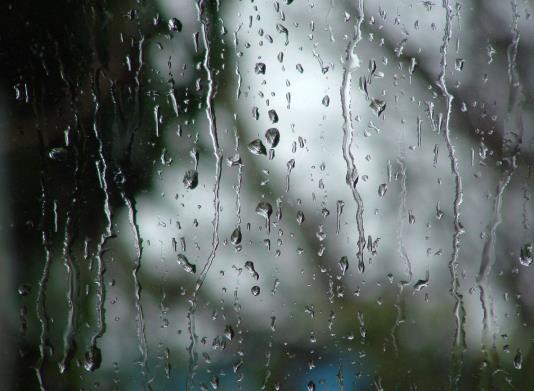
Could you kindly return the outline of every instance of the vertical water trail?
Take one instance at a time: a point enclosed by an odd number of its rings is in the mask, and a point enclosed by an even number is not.
[[[398,215],[399,224],[398,237],[398,250],[401,257],[404,261],[406,268],[406,272],[408,276],[408,280],[403,283],[411,283],[413,276],[412,265],[403,239],[404,235],[404,228],[407,211],[406,205],[407,197],[407,175],[406,158],[404,149],[404,145],[401,145],[401,152],[398,161],[401,171],[400,173],[401,177],[400,188],[401,186],[401,200]]]
[[[236,58],[235,73],[237,77],[236,92],[236,99],[237,101],[240,97],[241,93],[241,87],[242,79],[240,71],[238,56],[238,43],[239,45],[238,37],[238,33],[242,27],[241,23],[236,30],[234,32],[234,49],[235,47]]]
[[[455,321],[455,333],[452,352],[451,353],[451,366],[450,379],[452,387],[456,387],[460,378],[463,361],[463,350],[465,346],[465,310],[461,293],[459,291],[460,287],[459,278],[459,268],[458,259],[461,241],[461,236],[464,232],[463,227],[460,221],[460,210],[463,200],[463,192],[462,179],[459,170],[459,162],[455,152],[455,147],[451,141],[450,130],[450,124],[453,96],[448,90],[446,82],[447,60],[447,51],[451,37],[452,7],[449,0],[443,0],[443,7],[445,11],[445,25],[442,45],[440,49],[441,55],[441,71],[438,83],[446,100],[446,110],[444,136],[451,164],[451,170],[455,179],[455,194],[453,203],[454,231],[452,240],[453,244],[452,254],[448,264],[451,280],[451,285],[450,292],[455,301],[454,310],[453,310]]]
[[[40,188],[40,192],[41,214],[39,223],[41,230],[41,241],[44,251],[44,263],[37,291],[37,296],[35,304],[35,310],[41,329],[39,336],[39,356],[35,365],[35,373],[41,391],[45,391],[44,368],[46,363],[47,351],[50,342],[48,336],[50,329],[48,311],[46,303],[46,297],[48,290],[48,281],[50,277],[50,268],[52,264],[52,245],[50,235],[48,211],[50,203],[48,189],[48,171],[46,163],[46,157],[45,146],[41,122],[39,118],[39,111],[37,107],[37,95],[35,87],[32,92],[34,97],[32,107],[36,122],[35,128],[39,150],[39,158],[41,165],[39,182]]]
[[[489,275],[496,261],[495,246],[497,230],[502,221],[502,206],[504,194],[516,168],[516,158],[520,151],[523,130],[521,112],[524,98],[517,69],[517,55],[520,36],[518,28],[519,15],[516,0],[510,1],[512,12],[512,41],[507,50],[509,92],[508,107],[504,122],[502,145],[502,162],[505,167],[497,185],[496,194],[493,209],[493,213],[487,238],[483,248],[479,272],[477,278],[477,283],[480,294],[480,301],[483,313],[483,324],[482,347],[484,354],[488,355],[487,348],[489,337],[488,284]],[[514,120],[517,116],[518,125]],[[495,351],[493,356],[497,357]],[[493,359],[492,364],[496,364]]]
[[[346,182],[351,189],[353,197],[357,205],[356,218],[358,233],[358,268],[362,273],[365,268],[364,258],[365,236],[363,222],[363,217],[364,207],[362,199],[356,186],[359,178],[358,172],[351,149],[354,133],[354,129],[351,118],[351,88],[352,74],[356,68],[360,66],[359,59],[357,55],[354,51],[361,38],[361,25],[364,19],[363,0],[358,0],[358,16],[353,37],[347,46],[343,66],[343,76],[340,91],[343,121],[342,155],[347,167]]]
[[[48,187],[48,174],[47,170],[43,136],[35,99],[33,105],[33,109],[36,121],[36,130],[41,164],[40,175],[40,204],[41,214],[40,218],[41,236],[41,243],[45,253],[45,260],[41,276],[39,280],[36,301],[36,313],[40,324],[39,345],[39,356],[35,365],[35,370],[40,389],[42,391],[46,390],[44,378],[44,367],[46,363],[47,349],[49,342],[48,338],[49,330],[49,318],[46,303],[46,297],[52,259],[51,253],[52,247],[50,240],[50,236],[47,210],[49,202]]]
[[[222,169],[222,152],[219,144],[216,121],[215,104],[214,98],[215,92],[215,82],[211,65],[211,42],[208,29],[210,24],[207,8],[208,0],[199,0],[197,4],[198,15],[202,26],[202,37],[205,48],[205,54],[203,62],[203,66],[206,72],[208,83],[208,89],[206,97],[206,114],[209,124],[209,132],[212,143],[213,153],[216,161],[215,168],[215,180],[213,194],[214,217],[212,221],[213,226],[211,251],[196,283],[192,297],[190,301],[190,307],[187,316],[189,324],[188,328],[190,339],[190,344],[188,348],[189,356],[189,369],[186,384],[186,390],[190,390],[193,385],[193,380],[196,363],[196,352],[195,317],[198,293],[213,263],[219,244],[219,234],[220,202],[219,194]]]
[[[44,227],[41,233],[41,242],[45,252],[45,262],[41,276],[38,285],[38,291],[36,301],[36,311],[39,321],[41,329],[39,337],[39,357],[35,366],[35,370],[39,385],[41,391],[45,391],[46,389],[44,381],[44,368],[46,361],[47,352],[45,350],[48,346],[49,320],[46,303],[46,296],[52,258],[49,238],[47,230]],[[41,219],[44,221],[46,210],[46,187],[41,184],[41,206],[42,214]]]
[[[63,357],[59,365],[61,374],[65,372],[69,369],[70,362],[74,357],[76,350],[76,343],[75,341],[77,329],[77,305],[76,305],[78,286],[78,271],[73,259],[72,248],[74,244],[74,236],[72,232],[75,224],[75,220],[72,216],[73,211],[77,208],[77,188],[73,195],[71,206],[67,214],[66,223],[63,246],[64,265],[67,271],[67,302],[68,312],[67,327],[64,336],[64,348]]]
[[[78,330],[77,307],[77,300],[79,297],[79,290],[80,278],[79,271],[74,259],[73,248],[76,237],[76,229],[78,225],[79,203],[81,196],[81,186],[83,174],[82,160],[86,141],[79,119],[76,104],[77,99],[74,84],[67,76],[62,59],[60,48],[57,41],[55,45],[56,57],[61,77],[65,84],[65,89],[71,111],[73,116],[75,133],[75,139],[71,146],[73,152],[74,162],[74,187],[70,197],[70,203],[66,215],[65,228],[63,242],[63,253],[64,263],[67,273],[67,304],[68,310],[67,321],[67,325],[64,336],[64,348],[63,357],[59,365],[60,372],[62,373],[68,370],[77,348],[75,339]]]
[[[136,310],[137,336],[139,345],[139,349],[142,357],[141,363],[143,376],[146,378],[148,374],[148,349],[145,329],[144,314],[141,301],[141,295],[142,287],[140,283],[138,274],[141,267],[141,263],[143,252],[143,247],[138,224],[137,221],[137,212],[134,199],[125,192],[124,188],[121,192],[121,196],[128,210],[128,218],[131,230],[134,237],[134,245],[136,253],[136,257],[134,263],[131,273],[133,278],[134,286],[134,298]]]
[[[241,195],[242,179],[243,165],[239,163],[238,168],[236,191],[236,203],[237,223],[237,227],[240,227],[242,221],[241,218]],[[238,132],[236,127],[235,132],[235,149],[236,153],[239,153],[239,137]]]
[[[395,304],[394,305],[397,311],[397,315],[393,326],[391,330],[391,337],[395,353],[398,357],[398,345],[397,328],[403,321],[402,304],[402,295],[404,287],[412,281],[413,276],[412,265],[410,260],[403,240],[404,234],[404,227],[407,210],[406,206],[407,194],[407,186],[406,188],[407,176],[406,159],[404,147],[404,129],[401,133],[400,148],[400,155],[398,159],[398,163],[400,167],[401,182],[400,183],[401,192],[400,197],[400,205],[398,213],[399,228],[398,231],[398,251],[401,258],[404,262],[406,268],[407,280],[403,280],[398,283],[398,291]]]
[[[100,71],[96,71],[93,90],[94,113],[93,111],[93,130],[94,136],[97,142],[97,160],[95,163],[95,167],[99,180],[100,189],[102,190],[105,221],[104,232],[100,235],[100,239],[96,249],[97,271],[97,330],[91,339],[90,347],[86,355],[85,369],[92,370],[97,369],[100,365],[100,351],[98,348],[98,339],[104,335],[106,329],[105,312],[105,286],[104,281],[105,265],[103,257],[104,255],[104,246],[109,238],[112,236],[112,215],[110,201],[110,194],[108,188],[108,169],[106,160],[104,156],[103,143],[99,128],[99,108],[100,110],[98,83],[99,83]]]

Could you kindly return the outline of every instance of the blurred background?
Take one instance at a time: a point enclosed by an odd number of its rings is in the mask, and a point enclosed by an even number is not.
[[[0,5],[0,386],[4,390],[489,390],[530,389],[534,376],[531,348],[534,322],[533,257],[534,116],[533,111],[534,26],[530,1],[281,0],[277,1],[241,0],[61,0],[53,1],[2,1]]]

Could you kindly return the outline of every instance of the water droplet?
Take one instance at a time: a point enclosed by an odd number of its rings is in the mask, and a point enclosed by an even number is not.
[[[177,258],[178,264],[179,264],[183,267],[185,271],[192,274],[196,273],[196,265],[190,263],[186,256],[182,254],[178,254]]]
[[[230,239],[231,243],[234,245],[238,245],[240,244],[242,239],[242,235],[240,227],[236,227],[232,233]]]
[[[529,244],[525,244],[520,250],[520,253],[519,260],[522,266],[529,266],[532,264],[533,260],[533,246],[531,243],[527,243]]]
[[[258,62],[260,63],[256,63],[255,68],[255,70],[254,68],[256,74],[265,74],[266,72],[266,65],[264,63]]]
[[[85,355],[85,359],[84,366],[87,371],[94,371],[100,368],[102,360],[101,350],[96,346],[92,345],[86,353]]]
[[[29,284],[21,284],[18,288],[18,294],[21,296],[26,296],[30,293],[31,289],[31,285]]]
[[[255,280],[257,280],[259,279],[259,275],[256,271],[254,265],[255,264],[251,261],[246,261],[245,263],[245,267],[250,274],[252,275]]]
[[[387,190],[387,185],[388,184],[384,183],[380,185],[379,186],[378,190],[378,194],[381,198],[382,197],[386,194]]]
[[[523,360],[522,355],[522,353],[520,349],[518,349],[513,361],[514,368],[518,370],[520,370],[522,367]]]
[[[251,292],[253,296],[258,296],[260,293],[260,287],[256,285],[251,288]]]
[[[261,140],[257,139],[248,144],[248,148],[250,152],[256,155],[266,155],[267,153],[266,149],[264,145]]]
[[[170,31],[175,32],[181,32],[183,27],[182,23],[176,18],[170,18],[168,22],[168,27]]]
[[[371,108],[376,112],[377,116],[379,116],[383,113],[386,108],[386,102],[382,100],[378,99],[372,99],[370,105]]]
[[[280,139],[280,134],[277,128],[270,128],[266,131],[265,136],[266,140],[268,144],[271,148],[275,148],[278,144]]]
[[[240,166],[243,163],[239,154],[235,154],[227,158],[227,165],[230,167]]]
[[[269,118],[272,123],[277,123],[279,119],[277,112],[273,109],[272,109],[268,111],[268,114]]]
[[[458,71],[462,71],[464,66],[465,60],[461,58],[457,58],[455,61],[455,69]]]
[[[328,95],[325,95],[322,100],[322,104],[326,107],[329,107],[330,101],[330,99]]]
[[[198,183],[198,172],[192,169],[187,171],[186,172],[183,179],[183,183],[186,189],[193,189],[197,187]]]
[[[64,162],[68,160],[68,152],[67,148],[63,147],[54,147],[56,148],[51,148],[48,153],[49,158],[52,160],[59,162]]]
[[[345,256],[343,256],[339,261],[339,266],[342,272],[342,275],[346,275],[345,274],[348,269],[349,265],[348,258]]]
[[[235,334],[235,332],[231,325],[227,325],[225,328],[224,334],[225,338],[229,340],[230,341],[234,338]]]
[[[261,215],[263,217],[268,220],[270,217],[272,213],[272,207],[270,203],[264,201],[260,202],[259,202],[255,210],[257,214]]]
[[[297,210],[296,220],[298,224],[299,225],[300,225],[304,222],[305,218],[303,211],[299,210],[298,212]]]

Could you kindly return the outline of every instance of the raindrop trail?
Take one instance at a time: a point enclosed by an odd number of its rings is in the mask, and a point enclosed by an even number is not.
[[[64,351],[62,360],[60,364],[60,373],[68,371],[71,360],[75,357],[76,347],[75,339],[77,331],[77,307],[76,302],[78,294],[79,276],[79,272],[73,261],[72,247],[75,240],[73,233],[73,228],[76,224],[75,220],[71,214],[77,209],[77,195],[73,193],[72,203],[67,215],[63,247],[64,262],[67,272],[67,285],[68,283],[67,297],[68,317],[67,326],[64,337]],[[76,188],[74,193],[77,193],[78,184],[76,184]]]
[[[350,92],[351,88],[352,74],[355,68],[359,67],[359,60],[354,51],[361,38],[361,25],[364,19],[363,0],[358,0],[358,17],[353,38],[347,45],[343,67],[343,77],[340,91],[343,121],[344,119],[343,130],[342,155],[347,167],[346,181],[351,189],[353,197],[357,205],[356,219],[359,239],[358,240],[358,269],[363,272],[365,267],[364,260],[365,235],[363,224],[363,216],[364,208],[362,199],[356,187],[358,179],[358,172],[351,149],[353,140],[354,130],[351,118],[351,99]]]
[[[239,163],[238,168],[238,174],[236,190],[236,204],[237,222],[237,226],[240,226],[242,221],[241,218],[241,197],[242,177],[243,165]],[[236,153],[239,153],[239,137],[237,128],[235,128],[235,149]]]
[[[523,103],[523,96],[516,64],[518,47],[520,37],[518,29],[518,21],[519,17],[516,1],[512,0],[511,5],[513,17],[512,28],[512,33],[513,37],[507,51],[509,91],[508,108],[504,121],[504,132],[502,143],[503,156],[501,160],[509,165],[503,172],[497,186],[490,231],[483,248],[479,273],[477,277],[477,283],[480,294],[480,301],[483,314],[483,331],[482,340],[483,352],[489,343],[488,298],[488,286],[487,281],[490,273],[496,261],[495,248],[496,235],[498,227],[502,221],[502,204],[505,191],[510,182],[516,167],[516,157],[519,151],[523,130],[522,120],[520,115],[518,120],[519,124],[515,124],[512,118],[513,114],[516,109],[520,109]],[[520,128],[520,136],[514,141],[515,136],[510,134],[509,129]],[[510,135],[510,139],[506,138]]]
[[[40,325],[41,330],[39,337],[39,357],[35,366],[35,371],[39,386],[41,391],[46,391],[44,380],[44,367],[46,363],[46,349],[48,344],[49,320],[46,303],[46,297],[52,260],[51,253],[51,246],[48,227],[47,211],[49,202],[48,189],[48,175],[44,147],[44,143],[41,126],[38,120],[38,111],[34,100],[33,107],[34,113],[37,120],[36,129],[41,163],[40,182],[40,193],[41,208],[40,224],[42,228],[41,235],[41,241],[45,254],[45,261],[40,279],[38,285],[38,289],[36,301],[36,312]]]
[[[458,267],[459,269],[458,259],[461,241],[460,238],[463,233],[463,229],[460,222],[460,210],[463,199],[463,192],[462,179],[459,170],[459,162],[455,152],[455,147],[452,143],[450,133],[450,124],[453,96],[448,90],[446,85],[447,53],[448,48],[451,37],[452,7],[449,0],[444,0],[443,5],[445,12],[445,25],[442,45],[440,49],[441,55],[441,71],[438,83],[446,100],[446,111],[444,136],[450,160],[452,172],[455,178],[455,195],[453,205],[454,226],[452,255],[448,264],[451,280],[451,285],[450,292],[455,301],[455,305],[453,310],[456,326],[452,352],[451,353],[451,370],[450,377],[451,385],[456,386],[460,378],[463,359],[463,354],[462,350],[465,346],[465,310],[462,296],[459,289]]]
[[[220,202],[219,193],[222,168],[222,153],[219,144],[216,121],[215,104],[215,83],[211,66],[211,41],[208,35],[209,19],[209,15],[207,15],[207,0],[200,0],[197,4],[198,15],[202,26],[202,36],[205,48],[205,54],[203,64],[207,76],[208,84],[208,89],[206,97],[206,114],[209,124],[209,132],[212,143],[213,151],[216,161],[215,169],[214,200],[213,198],[214,211],[212,241],[212,249],[196,283],[187,316],[189,325],[188,326],[190,341],[188,349],[189,355],[189,369],[186,384],[186,390],[192,389],[193,385],[193,380],[197,357],[195,345],[196,340],[195,329],[195,315],[197,303],[197,296],[213,263],[219,244],[219,234]]]
[[[481,263],[477,279],[477,283],[480,290],[480,298],[483,311],[483,329],[485,336],[488,330],[488,314],[486,298],[486,281],[495,262],[495,248],[496,232],[498,227],[502,221],[502,214],[501,214],[503,195],[511,179],[513,171],[509,169],[501,178],[497,186],[497,190],[493,210],[493,216],[489,234],[483,248]]]
[[[97,269],[97,326],[97,330],[91,339],[90,352],[95,351],[97,347],[98,339],[102,337],[106,330],[104,302],[105,304],[105,288],[104,281],[105,265],[103,257],[105,244],[112,235],[112,215],[110,203],[110,196],[108,188],[107,175],[108,169],[103,150],[103,141],[99,131],[98,121],[100,105],[98,99],[99,94],[98,87],[98,79],[101,73],[97,72],[93,89],[94,111],[94,117],[93,130],[95,138],[97,142],[97,152],[98,160],[95,165],[99,181],[99,185],[104,197],[103,202],[105,218],[106,219],[104,231],[101,235],[96,251]]]
[[[237,78],[236,91],[236,99],[237,101],[240,97],[241,93],[241,87],[242,79],[239,66],[238,55],[239,50],[238,49],[239,42],[238,37],[238,33],[242,27],[241,23],[236,30],[234,32],[234,44],[236,55],[236,60],[235,73]]]
[[[73,84],[67,77],[61,57],[59,47],[56,43],[56,52],[61,76],[65,84],[69,101],[69,105],[72,112],[74,123],[74,127],[77,131],[75,136],[78,136],[72,145],[72,149],[74,153],[74,187],[70,197],[70,204],[66,214],[63,248],[64,265],[67,272],[67,296],[66,296],[68,312],[67,317],[67,326],[64,335],[64,348],[63,357],[59,365],[61,373],[68,371],[71,362],[75,355],[77,346],[75,341],[78,329],[77,308],[77,301],[79,298],[79,292],[80,276],[78,267],[74,261],[73,248],[76,238],[76,229],[78,225],[78,219],[79,203],[81,195],[81,186],[83,175],[83,170],[80,164],[83,154],[85,144],[83,140],[85,135],[78,120],[78,115]]]
[[[134,298],[136,310],[137,332],[137,336],[139,343],[139,348],[142,358],[141,362],[143,375],[146,379],[148,369],[147,365],[148,357],[148,350],[145,329],[144,315],[141,300],[141,292],[142,288],[139,279],[138,274],[141,267],[141,262],[143,251],[142,241],[140,236],[138,223],[137,222],[137,211],[135,205],[135,201],[122,190],[121,193],[122,198],[128,210],[128,217],[131,230],[134,237],[134,244],[136,253],[136,257],[132,271],[132,275],[134,284]]]
[[[408,256],[407,250],[405,246],[403,238],[404,232],[405,219],[407,212],[406,204],[407,196],[407,188],[406,184],[407,180],[407,175],[406,158],[404,148],[402,144],[400,156],[398,160],[401,170],[401,180],[400,184],[401,190],[401,201],[398,218],[399,220],[398,243],[398,247],[401,258],[405,261],[406,269],[408,275],[408,279],[407,283],[411,283],[413,276],[412,267],[411,262]]]
[[[401,146],[400,155],[398,161],[400,168],[401,180],[400,184],[401,190],[401,195],[400,206],[398,214],[399,225],[398,236],[398,250],[402,260],[404,260],[408,277],[408,281],[401,281],[398,286],[398,291],[395,306],[397,313],[396,319],[391,330],[391,336],[394,349],[397,356],[397,358],[399,353],[398,348],[398,341],[397,332],[398,326],[404,321],[402,307],[403,309],[402,295],[404,286],[412,281],[413,275],[411,262],[410,260],[403,240],[405,219],[407,212],[406,204],[407,196],[407,186],[406,188],[407,176],[406,159],[403,140],[404,132],[402,132],[400,146]]]

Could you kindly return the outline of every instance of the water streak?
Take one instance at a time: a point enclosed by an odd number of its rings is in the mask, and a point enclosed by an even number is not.
[[[346,179],[346,183],[350,188],[354,199],[357,205],[356,218],[358,233],[358,268],[362,273],[365,268],[364,258],[365,238],[363,219],[364,205],[360,194],[357,188],[357,184],[359,176],[354,157],[351,151],[354,133],[354,129],[351,118],[351,88],[352,74],[356,68],[360,66],[358,57],[354,50],[361,39],[361,28],[364,18],[363,0],[358,0],[358,14],[356,26],[354,28],[354,34],[352,39],[348,44],[346,49],[343,67],[344,71],[340,91],[343,121],[343,130],[342,153],[347,168]]]
[[[452,7],[449,0],[443,0],[443,6],[445,13],[445,25],[442,45],[440,49],[441,55],[441,72],[439,77],[438,84],[442,91],[443,96],[446,98],[446,110],[444,135],[451,165],[451,170],[454,176],[455,182],[455,189],[453,205],[453,218],[454,230],[452,240],[452,254],[448,264],[451,281],[451,285],[450,292],[455,302],[453,312],[455,320],[455,333],[451,357],[451,366],[450,379],[452,387],[456,387],[460,378],[463,359],[463,348],[465,348],[465,310],[463,302],[463,298],[460,292],[459,271],[459,267],[458,260],[461,242],[461,235],[465,232],[460,221],[460,210],[463,200],[463,188],[461,175],[459,169],[459,162],[455,152],[455,147],[451,140],[450,131],[450,127],[452,104],[454,97],[448,90],[446,82],[447,60],[447,53],[452,31],[451,25],[453,16],[452,11]]]
[[[212,238],[212,246],[211,251],[196,283],[192,297],[190,301],[190,307],[187,316],[189,324],[188,328],[190,339],[190,343],[188,347],[189,357],[189,371],[186,383],[186,390],[192,389],[194,373],[196,365],[196,354],[195,315],[196,311],[198,294],[213,263],[219,244],[219,235],[220,201],[219,195],[222,167],[222,152],[219,144],[216,121],[215,105],[215,83],[211,66],[212,57],[211,52],[211,41],[208,32],[210,23],[207,8],[208,0],[200,0],[197,4],[198,15],[202,25],[202,38],[204,42],[205,50],[203,65],[206,72],[208,83],[208,90],[206,96],[206,114],[209,124],[209,134],[212,142],[213,154],[216,160],[215,169],[215,181],[213,193],[214,197],[213,201],[214,211]]]

